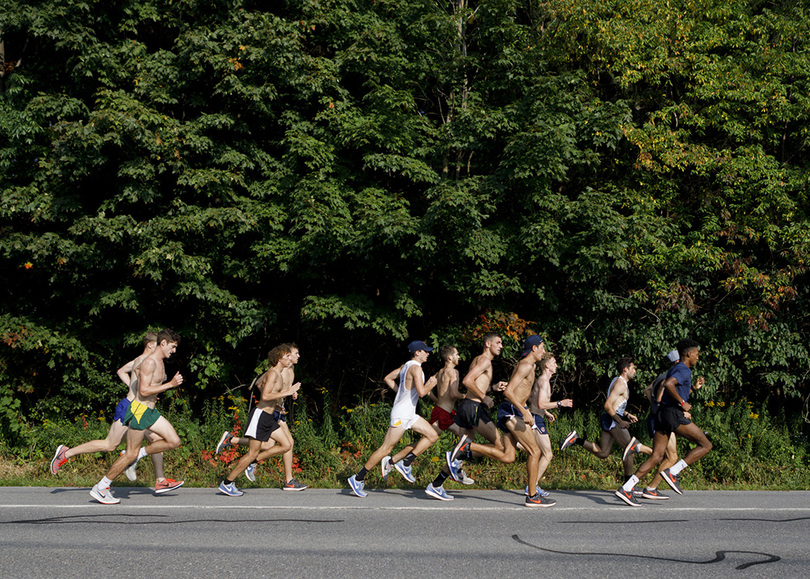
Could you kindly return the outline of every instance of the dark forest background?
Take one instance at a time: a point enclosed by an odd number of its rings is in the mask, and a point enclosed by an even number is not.
[[[585,407],[599,399],[619,355],[635,356],[639,370],[637,392],[662,369],[664,354],[683,336],[701,342],[705,400],[744,398],[799,414],[810,391],[808,165],[810,161],[810,12],[805,1],[709,0],[480,0],[122,0],[5,0],[0,20],[0,427],[10,437],[29,420],[110,409],[123,390],[114,370],[140,352],[139,338],[148,328],[171,327],[183,336],[170,368],[187,376],[182,391],[192,405],[249,384],[270,348],[281,341],[297,341],[302,353],[298,371],[311,417],[334,406],[381,397],[381,377],[408,357],[404,346],[412,339],[458,344],[468,365],[487,329],[501,330],[508,345],[497,371],[504,379],[526,333],[543,334],[561,362],[555,388]]]

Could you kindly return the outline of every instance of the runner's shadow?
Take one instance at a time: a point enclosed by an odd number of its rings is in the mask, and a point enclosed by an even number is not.
[[[560,495],[564,496],[579,497],[584,497],[595,504],[604,505],[624,504],[620,499],[608,491],[591,491],[593,492],[579,490],[577,491],[553,490],[555,491],[548,491],[552,493],[552,498],[555,498]]]
[[[161,495],[155,495],[154,490],[150,487],[112,487],[111,489],[116,497],[117,498],[148,494],[157,496]],[[77,492],[88,493],[88,495],[92,487],[59,487],[51,489],[50,494],[73,493]],[[170,493],[162,493],[165,494],[172,494]]]
[[[476,495],[469,495],[465,496],[464,492],[470,492],[463,490],[459,490],[455,491],[448,491],[453,496],[455,500],[471,500],[487,502],[511,506],[515,506],[516,503],[512,500],[508,500]],[[422,495],[418,495],[434,501],[436,500],[423,493]],[[510,497],[517,492],[513,492],[509,492]],[[525,496],[521,493],[520,493],[521,500]]]

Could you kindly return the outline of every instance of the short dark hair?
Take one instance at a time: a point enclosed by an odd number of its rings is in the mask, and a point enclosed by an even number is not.
[[[453,350],[457,350],[457,346],[451,344],[450,345],[446,345],[442,347],[440,351],[440,355],[443,361],[446,361],[451,354],[452,354]]]
[[[143,346],[146,347],[149,343],[153,342],[157,342],[157,333],[150,331],[146,332],[142,339]]]
[[[299,349],[295,343],[282,343],[269,351],[268,356],[268,360],[271,366],[277,365],[281,358],[290,353],[294,349]]]
[[[623,357],[618,360],[617,365],[617,370],[619,374],[623,373],[625,369],[634,364],[634,361],[632,357]]]
[[[678,342],[677,347],[681,361],[689,351],[699,348],[698,342],[692,339],[688,338],[684,338]]]
[[[501,337],[499,333],[492,331],[485,333],[484,335],[482,339],[483,339],[484,344],[496,338],[500,338]]]
[[[157,334],[156,341],[159,345],[165,339],[167,343],[171,343],[180,344],[180,335],[172,330],[167,328],[164,328]]]

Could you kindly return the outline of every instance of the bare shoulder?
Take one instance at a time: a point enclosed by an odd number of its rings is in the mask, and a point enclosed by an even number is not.
[[[613,384],[611,392],[612,394],[614,393],[617,395],[622,395],[628,392],[628,386],[626,380],[621,377],[617,377]]]
[[[158,363],[156,359],[151,356],[148,356],[141,362],[140,367],[142,371],[151,372],[155,371],[158,367]]]

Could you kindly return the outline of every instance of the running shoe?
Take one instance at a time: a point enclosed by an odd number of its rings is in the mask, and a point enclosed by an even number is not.
[[[162,494],[176,489],[180,487],[184,484],[184,481],[178,481],[168,478],[166,478],[163,480],[155,483],[155,494]]]
[[[215,454],[220,454],[226,447],[230,446],[231,440],[233,436],[229,431],[225,431],[217,445],[215,450]]]
[[[637,499],[642,498],[643,493],[644,492],[637,487],[639,486],[634,486],[632,490],[632,492],[633,496]]]
[[[255,483],[256,478],[255,474],[257,463],[253,462],[245,470],[245,475],[248,480]]]
[[[457,459],[459,455],[465,453],[470,450],[470,448],[472,441],[468,435],[462,435],[455,447],[453,449],[449,458],[448,465]]]
[[[416,480],[412,473],[412,467],[403,465],[405,463],[401,460],[394,465],[394,467],[408,482],[412,483],[416,482]]]
[[[623,451],[622,461],[626,460],[628,456],[639,453],[640,451],[641,444],[636,437],[632,437],[630,441]]]
[[[282,490],[287,491],[302,491],[308,488],[308,485],[299,482],[294,478],[283,485]]]
[[[356,479],[356,475],[352,475],[348,480],[352,493],[358,497],[362,498],[366,497],[368,493],[364,491],[364,481],[359,481]]]
[[[108,488],[102,492],[96,483],[92,488],[90,492],[91,497],[97,501],[103,504],[116,504],[120,503],[120,499],[117,498],[112,495],[110,488]]]
[[[641,506],[639,501],[634,496],[633,492],[629,492],[625,491],[623,487],[619,487],[619,489],[615,491],[615,495],[622,499],[628,505],[633,507],[637,507]]]
[[[561,444],[560,449],[561,451],[573,445],[577,441],[578,437],[576,430],[569,433]]]
[[[544,490],[538,486],[537,488],[536,486],[536,493],[538,494],[542,497],[546,497],[551,496],[549,492]],[[528,497],[528,486],[526,486],[524,490],[524,495]]]
[[[660,492],[656,489],[652,489],[648,487],[643,490],[642,495],[643,498],[653,500],[668,500],[670,497]]]
[[[460,470],[459,473],[462,478],[460,482],[465,485],[473,485],[475,482],[475,480],[469,477],[464,470]]]
[[[382,479],[387,482],[387,478],[391,471],[394,467],[390,456],[387,456],[382,458],[381,464]]]
[[[227,483],[223,480],[219,486],[219,491],[229,496],[235,497],[242,496],[244,493],[237,488],[234,482]]]
[[[448,451],[445,455],[446,463],[450,472],[450,476],[454,481],[458,482],[462,482],[462,478],[460,472],[459,473],[461,461],[456,460],[452,460],[452,451]]]
[[[679,476],[677,475],[671,474],[670,469],[666,469],[660,473],[665,482],[678,494],[682,495],[683,492],[678,481]]]
[[[471,485],[475,483],[475,480],[469,477],[463,469],[462,470],[463,461],[456,459],[458,460],[452,461],[452,466],[448,462],[448,468],[451,472],[451,477],[455,481],[459,483],[467,485]],[[449,451],[446,455],[446,461],[448,457],[450,453]],[[453,476],[453,470],[455,470],[455,476]]]
[[[454,500],[454,497],[448,494],[443,487],[443,485],[438,487],[434,487],[430,482],[425,491],[427,495],[442,501],[450,501]]]
[[[70,448],[64,445],[59,445],[57,448],[55,453],[50,464],[50,469],[52,474],[55,475],[59,472],[59,469],[69,460],[64,456],[69,449]]]
[[[541,496],[537,493],[535,495],[530,497],[528,495],[525,500],[525,507],[550,507],[556,505],[556,500],[549,498]]]
[[[126,477],[131,481],[137,480],[136,465],[137,467],[138,459],[136,459],[126,468],[125,473]],[[124,454],[127,452],[125,451],[122,453]]]

